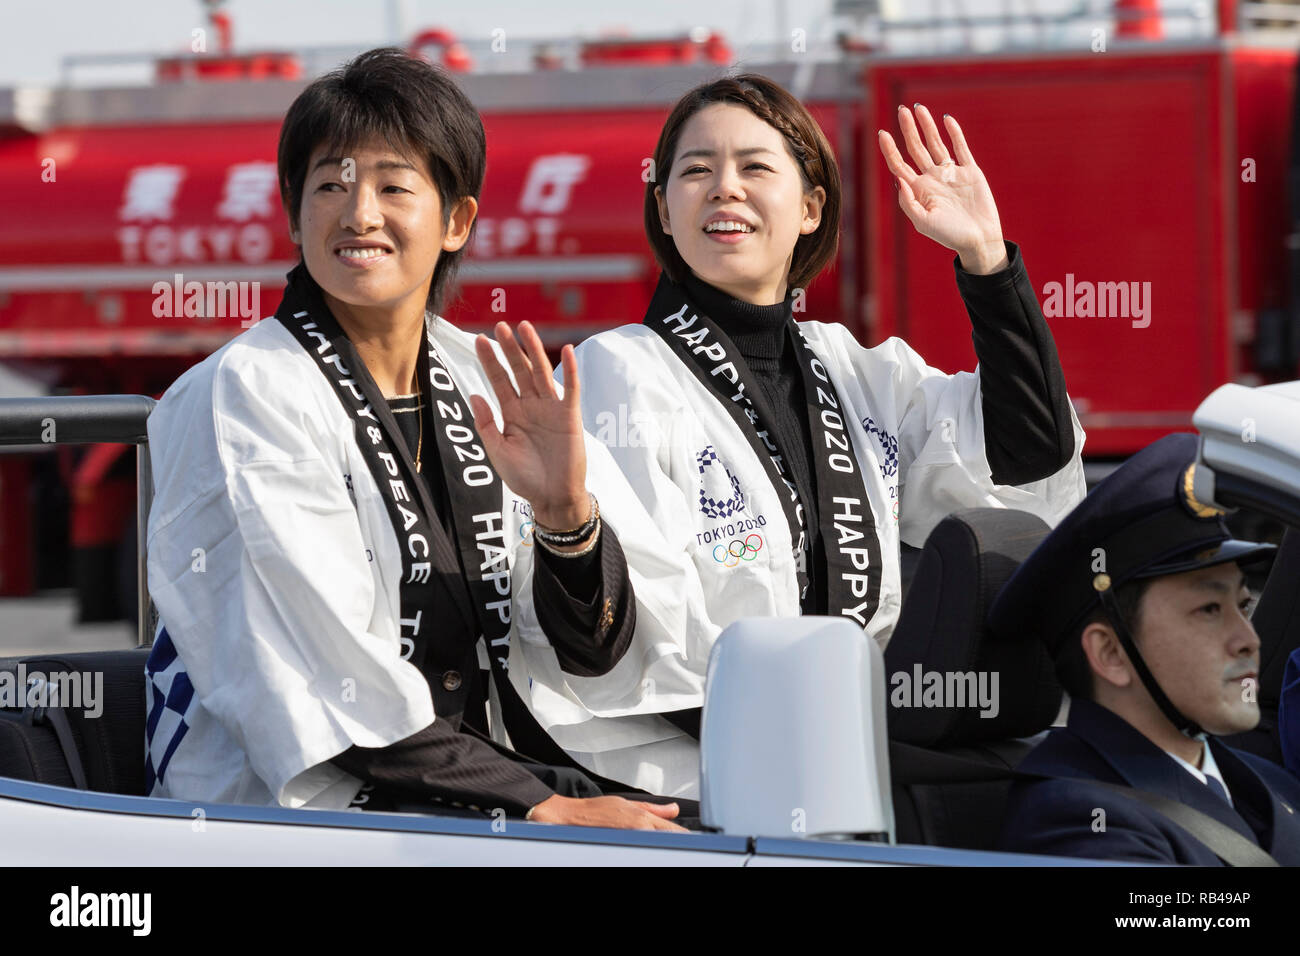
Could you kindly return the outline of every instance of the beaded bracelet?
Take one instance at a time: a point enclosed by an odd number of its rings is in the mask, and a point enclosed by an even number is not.
[[[594,494],[588,492],[591,505],[591,513],[586,522],[578,528],[566,531],[555,531],[546,529],[535,522],[533,532],[536,539],[541,543],[557,546],[570,546],[584,541],[591,535],[599,520],[600,515],[599,504]]]
[[[592,539],[589,544],[577,552],[561,551],[541,538],[537,538],[538,543],[548,552],[562,558],[578,558],[587,555],[595,548],[599,541],[600,523],[599,516],[597,518]]]

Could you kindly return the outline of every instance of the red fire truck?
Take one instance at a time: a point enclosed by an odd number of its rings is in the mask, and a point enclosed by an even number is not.
[[[900,334],[934,365],[950,371],[975,367],[969,325],[951,277],[952,254],[916,234],[897,206],[895,189],[874,145],[877,128],[894,129],[896,105],[920,101],[958,117],[995,193],[1007,236],[1019,242],[1054,332],[1092,461],[1114,460],[1189,422],[1192,409],[1217,385],[1295,378],[1300,335],[1297,168],[1293,143],[1297,33],[1235,32],[1230,3],[1220,3],[1218,29],[1199,38],[1163,39],[1150,20],[1113,19],[1050,48],[908,53],[852,37],[742,64],[773,77],[809,104],[840,156],[846,190],[841,250],[836,265],[806,291],[806,317],[847,323],[867,345]],[[159,394],[180,372],[275,307],[295,254],[276,192],[275,150],[281,117],[309,77],[338,62],[286,51],[236,54],[229,50],[227,20],[223,52],[158,58],[147,86],[0,90],[0,362],[57,390]],[[555,346],[641,317],[657,275],[641,226],[642,194],[660,124],[680,93],[727,68],[734,54],[716,32],[664,40],[629,38],[531,47],[529,63],[507,70],[442,30],[419,33],[410,47],[451,67],[485,117],[489,163],[477,234],[449,319],[469,329],[530,318]],[[116,615],[113,598],[83,583],[108,580],[130,522],[131,457],[120,447],[96,447],[76,460],[50,452],[0,456],[0,594],[21,594],[58,581],[66,536],[78,556],[83,618]],[[51,517],[61,496],[72,499],[70,531]]]

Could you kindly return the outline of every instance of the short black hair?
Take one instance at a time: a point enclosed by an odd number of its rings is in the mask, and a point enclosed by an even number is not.
[[[1098,603],[1086,619],[1073,630],[1074,638],[1063,641],[1055,663],[1057,679],[1072,699],[1093,699],[1095,692],[1094,676],[1081,642],[1082,632],[1095,622],[1114,627],[1108,615]],[[1141,601],[1153,578],[1129,580],[1115,589],[1115,598],[1126,625],[1136,643],[1141,626]]]
[[[380,139],[404,157],[423,160],[442,202],[444,226],[448,223],[452,206],[465,197],[479,198],[486,170],[486,141],[481,116],[445,70],[396,48],[379,48],[362,53],[342,67],[315,80],[293,102],[282,125],[277,156],[277,170],[281,199],[292,227],[296,232],[308,165],[313,152],[322,145],[341,156],[366,143]],[[467,243],[459,250],[441,253],[430,284],[427,307],[437,313],[454,278]]]

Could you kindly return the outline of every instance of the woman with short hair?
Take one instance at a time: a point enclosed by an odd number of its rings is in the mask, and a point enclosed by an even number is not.
[[[282,128],[277,161],[282,198],[300,255],[278,311],[178,378],[148,421],[156,491],[149,519],[148,583],[162,623],[146,668],[150,689],[146,772],[150,794],[190,800],[333,808],[460,810],[576,824],[675,830],[676,808],[606,796],[536,724],[504,678],[507,645],[533,630],[551,672],[590,682],[675,637],[639,602],[660,587],[677,591],[651,526],[600,443],[583,435],[572,349],[562,356],[573,387],[561,397],[536,332],[523,322],[519,342],[502,323],[497,349],[436,315],[473,228],[485,167],[485,136],[478,113],[446,73],[396,50],[372,50],[308,86],[292,104]],[[495,723],[527,757],[490,743],[479,662],[493,671]]]
[[[598,437],[609,436],[611,453],[677,554],[685,555],[696,571],[687,600],[702,600],[710,623],[688,643],[704,649],[684,665],[696,675],[694,700],[678,692],[669,699],[654,682],[633,687],[618,705],[591,709],[583,761],[598,772],[619,778],[647,751],[630,745],[635,736],[652,740],[663,793],[692,793],[698,777],[698,719],[708,647],[721,629],[741,616],[836,615],[846,617],[884,646],[901,604],[900,541],[918,547],[943,516],[957,509],[990,505],[1031,511],[1053,524],[1084,496],[1080,455],[1085,437],[1070,407],[1056,350],[1015,244],[1004,242],[994,200],[954,118],[944,117],[954,147],[950,153],[927,109],[898,109],[913,168],[902,159],[890,134],[880,131],[880,147],[898,183],[900,207],[920,232],[956,252],[956,279],[972,322],[978,369],[950,375],[931,367],[898,337],[867,349],[844,325],[794,320],[796,298],[835,255],[840,221],[840,177],[835,158],[816,121],[792,95],[764,76],[747,74],[708,82],[686,94],[672,109],[659,138],[644,202],[645,230],[663,272],[642,324],[625,326],[591,337],[577,349],[584,423]],[[544,688],[532,687],[532,705],[544,726],[552,721]],[[622,416],[635,427],[626,441],[600,425]]]

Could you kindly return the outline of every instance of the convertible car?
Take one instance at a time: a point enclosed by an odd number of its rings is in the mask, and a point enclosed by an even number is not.
[[[145,662],[151,633],[148,594],[140,585],[140,648],[124,651],[61,653],[0,661],[0,823],[9,865],[374,865],[378,864],[771,866],[804,865],[1008,866],[1083,865],[1083,861],[993,852],[1009,782],[1008,773],[1058,717],[1062,698],[1037,640],[997,641],[984,628],[985,611],[1009,575],[1048,530],[1037,517],[1002,508],[955,512],[938,525],[922,550],[895,633],[885,653],[842,618],[744,619],[724,631],[710,657],[702,734],[702,833],[639,832],[421,814],[327,811],[181,802],[144,796]],[[1261,387],[1223,386],[1207,398],[1193,417],[1201,439],[1196,497],[1229,508],[1248,508],[1300,529],[1300,382]],[[145,422],[154,402],[142,396],[75,397],[0,401],[0,444],[38,445],[56,421],[59,442],[134,442],[139,460],[139,515],[147,515],[151,485]],[[998,675],[994,702],[942,707],[887,705],[886,675],[904,673],[919,682],[933,675]],[[102,679],[102,699],[93,710],[75,696]],[[964,685],[972,696],[984,697],[972,679]]]

